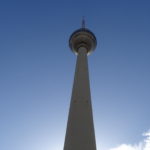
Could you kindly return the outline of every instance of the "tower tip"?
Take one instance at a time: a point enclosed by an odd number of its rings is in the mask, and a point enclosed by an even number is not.
[[[85,17],[83,15],[82,20],[82,28],[85,28]]]

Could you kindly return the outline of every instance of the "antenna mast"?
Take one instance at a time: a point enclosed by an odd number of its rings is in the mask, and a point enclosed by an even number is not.
[[[82,28],[85,28],[85,19],[83,15],[82,20]]]

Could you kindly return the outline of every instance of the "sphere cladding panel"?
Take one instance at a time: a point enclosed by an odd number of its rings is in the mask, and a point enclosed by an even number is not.
[[[72,33],[72,35],[70,37],[69,41],[69,45],[72,51],[76,54],[78,54],[78,51],[80,47],[85,47],[87,49],[87,53],[88,55],[96,48],[97,42],[95,35],[89,30],[84,28],[80,28],[82,29],[79,29]]]

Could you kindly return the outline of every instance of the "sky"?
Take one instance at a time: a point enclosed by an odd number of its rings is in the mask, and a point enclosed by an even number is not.
[[[62,150],[64,143],[68,114],[74,75],[76,57],[70,50],[68,46],[68,41],[69,37],[73,31],[81,27],[82,16],[85,16],[86,26],[96,35],[98,44],[96,49],[89,57],[89,68],[94,121],[97,147],[97,150],[150,150],[150,108],[150,31],[150,0],[50,0],[33,0],[19,1],[1,0],[0,3],[0,150]]]

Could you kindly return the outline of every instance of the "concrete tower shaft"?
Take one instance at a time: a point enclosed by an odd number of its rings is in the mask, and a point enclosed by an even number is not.
[[[76,67],[75,72],[74,81],[70,106],[69,115],[68,119],[66,135],[65,139],[64,150],[96,150],[95,134],[94,129],[91,100],[90,87],[89,79],[88,66],[87,54],[92,50],[94,50],[94,47],[87,49],[88,46],[85,42],[83,45],[78,47],[78,49],[75,48],[75,52],[78,54],[77,57]],[[75,45],[82,43],[84,39],[80,38],[84,35],[82,35],[83,32],[78,30],[81,34],[78,42],[72,38],[74,35],[71,36],[70,41],[72,44],[76,43]],[[93,45],[96,47],[96,45],[94,45],[92,40],[91,40]],[[96,44],[96,37],[94,43]],[[91,44],[89,39],[89,43],[87,44]],[[91,36],[95,35],[93,34],[93,32]]]

